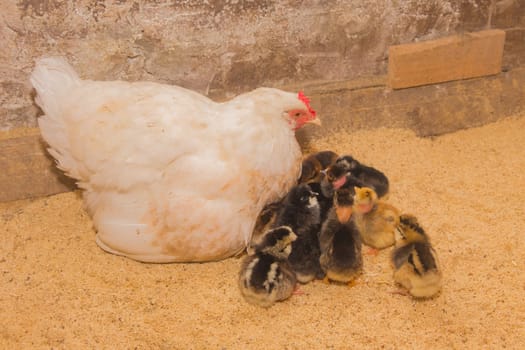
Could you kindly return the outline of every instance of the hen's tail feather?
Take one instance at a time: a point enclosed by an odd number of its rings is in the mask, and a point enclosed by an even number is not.
[[[35,100],[39,107],[44,111],[45,115],[40,117],[38,121],[42,136],[51,147],[49,150],[50,154],[58,161],[58,167],[63,170],[70,176],[79,179],[79,174],[77,174],[75,160],[71,157],[69,141],[67,136],[66,123],[64,119],[63,106],[69,100],[67,96],[72,89],[80,85],[81,81],[78,75],[65,59],[60,57],[47,57],[38,60],[34,69],[30,77],[30,81],[37,93]]]
[[[62,98],[74,87],[79,85],[81,81],[79,77],[75,71],[64,58],[58,57],[47,57],[38,60],[30,78],[31,83],[36,90],[38,94],[36,98],[36,102],[48,116],[55,118],[60,112],[60,103]]]

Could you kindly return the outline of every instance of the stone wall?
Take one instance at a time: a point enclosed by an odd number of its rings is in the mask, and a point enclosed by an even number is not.
[[[104,80],[149,80],[181,85],[220,100],[259,86],[282,86],[357,79],[363,77],[386,74],[388,46],[488,28],[502,28],[507,32],[504,60],[505,71],[525,64],[525,0],[353,0],[343,1],[253,0],[164,1],[158,0],[22,0],[18,1],[0,0],[0,43],[0,130],[33,125],[39,112],[33,101],[33,95],[28,80],[35,59],[44,55],[64,55],[83,77]]]

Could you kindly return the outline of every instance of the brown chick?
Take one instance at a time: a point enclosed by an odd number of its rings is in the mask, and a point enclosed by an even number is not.
[[[326,220],[323,224],[319,238],[321,250],[320,263],[321,267],[326,275],[324,282],[335,281],[341,283],[347,283],[351,286],[353,285],[357,276],[361,273],[362,269],[361,241],[358,229],[352,219],[352,205],[353,201],[351,189],[339,189],[334,196],[334,205],[330,211]]]
[[[355,222],[360,233],[363,243],[375,249],[382,249],[393,245],[395,240],[395,230],[399,223],[399,211],[393,206],[378,199],[376,192],[372,189],[367,187],[354,187],[355,195],[354,194],[353,213]]]
[[[267,308],[271,306],[276,302],[284,300],[288,298],[293,294],[297,281],[295,273],[287,260],[292,250],[292,242],[298,238],[289,226],[280,226],[267,232],[262,239],[260,243],[254,246],[254,253],[245,257],[241,265],[239,276],[239,286],[241,293],[246,301],[252,304]]]
[[[334,152],[326,150],[311,154],[304,159],[302,163],[302,171],[298,183],[321,182],[321,175],[322,171],[326,169],[336,162],[339,156]]]
[[[253,247],[258,244],[268,230],[273,227],[279,211],[283,203],[284,198],[276,202],[271,203],[267,205],[262,209],[257,218],[253,231],[250,243],[248,247],[248,253],[253,252]]]
[[[417,298],[429,298],[434,296],[440,291],[442,276],[438,263],[437,255],[431,244],[428,236],[420,225],[416,217],[406,214],[400,216],[400,223],[396,231],[396,235],[395,248],[392,255],[392,261],[394,268],[394,280],[408,290],[411,295]]]

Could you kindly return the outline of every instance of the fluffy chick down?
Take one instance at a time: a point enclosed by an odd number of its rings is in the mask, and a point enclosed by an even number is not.
[[[434,296],[441,290],[442,282],[442,274],[436,253],[430,242],[430,239],[419,223],[416,217],[406,214],[400,216],[400,223],[396,231],[396,237],[395,248],[392,254],[392,261],[394,268],[394,280],[408,291],[413,296],[417,298],[429,298]]]
[[[239,277],[239,287],[242,295],[247,302],[259,306],[267,308],[279,301],[285,300],[291,296],[295,288],[297,281],[296,275],[287,260],[292,250],[291,243],[298,238],[289,226],[280,226],[269,231],[265,234],[260,243],[253,248],[253,254],[246,256],[242,262]]]
[[[362,258],[361,249],[362,245],[359,232],[352,218],[352,192],[348,189],[340,189],[335,193],[334,200],[334,206],[330,211],[326,220],[323,224],[320,235],[320,246],[321,252],[320,259],[320,264],[323,270],[326,274],[325,281],[334,281],[342,283],[352,283],[362,270]]]

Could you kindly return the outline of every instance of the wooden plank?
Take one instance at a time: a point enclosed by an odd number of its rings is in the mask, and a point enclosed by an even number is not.
[[[316,148],[316,139],[330,137],[340,129],[357,131],[357,130],[381,128],[404,128],[413,130],[418,136],[425,137],[445,134],[459,130],[479,126],[513,116],[525,116],[525,67],[514,69],[494,76],[449,82],[441,84],[428,85],[407,89],[394,90],[383,86],[362,89],[346,88],[350,85],[343,81],[338,88],[332,85],[331,90],[305,89],[305,93],[312,99],[312,106],[317,110],[322,121],[322,127],[307,126],[295,132],[302,146],[309,149]]]
[[[43,196],[73,190],[75,187],[73,180],[67,177],[56,168],[54,160],[48,155],[42,140],[39,135],[31,135],[0,140],[0,181],[0,202]]]
[[[389,50],[388,82],[390,87],[397,89],[455,80],[492,75],[500,73],[505,39],[505,30],[486,30],[478,32],[452,36],[430,41],[391,46]]]

